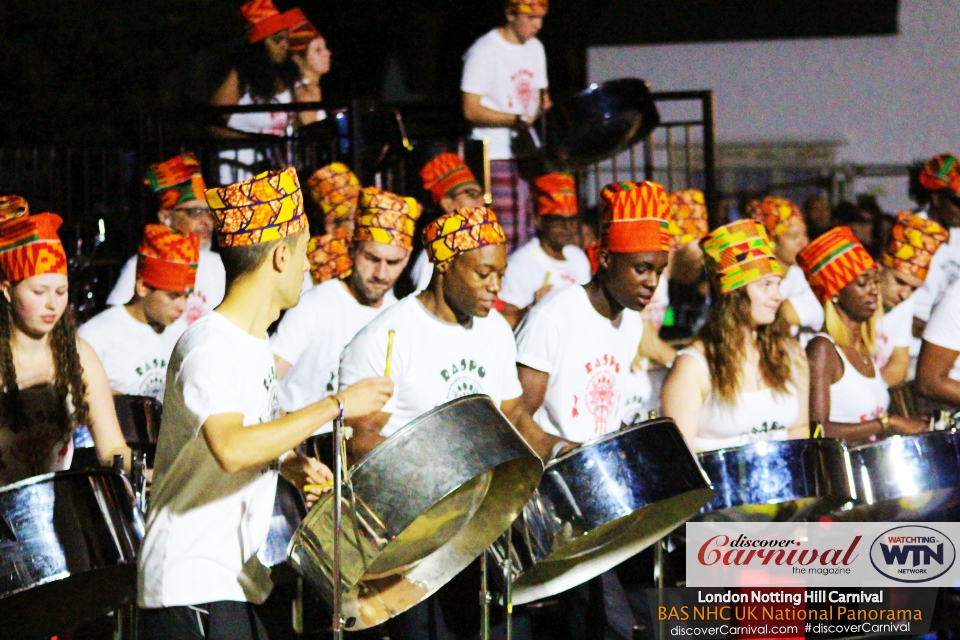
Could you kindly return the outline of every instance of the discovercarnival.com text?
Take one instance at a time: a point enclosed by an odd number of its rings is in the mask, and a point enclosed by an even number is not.
[[[732,635],[753,636],[800,636],[800,627],[796,625],[773,626],[763,625],[748,625],[742,626],[720,625],[716,627],[685,627],[675,626],[670,629],[670,636],[707,636],[711,637]],[[828,633],[853,634],[867,634],[909,632],[911,623],[906,621],[897,623],[885,623],[881,624],[867,622],[850,624],[805,623],[804,628],[804,633],[824,634]]]

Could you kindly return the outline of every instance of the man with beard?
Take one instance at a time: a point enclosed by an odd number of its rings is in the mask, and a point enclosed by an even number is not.
[[[338,390],[337,374],[343,349],[364,326],[397,302],[392,290],[395,282],[406,266],[410,253],[415,224],[420,215],[420,205],[414,200],[369,187],[360,192],[350,253],[352,269],[345,277],[327,280],[304,293],[298,305],[284,316],[270,344],[278,367],[280,406],[286,411],[295,411]]]

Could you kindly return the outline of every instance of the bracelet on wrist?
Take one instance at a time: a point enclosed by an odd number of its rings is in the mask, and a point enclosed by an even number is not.
[[[880,422],[881,428],[880,434],[888,434],[891,430],[888,413],[884,411],[879,414],[877,419]]]
[[[345,411],[345,405],[342,399],[338,394],[334,394],[332,397],[335,402],[336,402],[338,411],[338,415],[336,419],[343,420]]]

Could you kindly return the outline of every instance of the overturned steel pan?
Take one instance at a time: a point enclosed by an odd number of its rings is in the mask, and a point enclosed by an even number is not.
[[[109,469],[52,473],[27,479],[0,489],[0,618],[3,622],[0,634],[5,638],[54,635],[114,609],[135,597],[137,571],[136,556],[145,528],[129,482],[121,472]]]
[[[860,521],[880,521],[955,520],[960,514],[960,432],[952,430],[910,436],[894,436],[878,442],[850,448],[850,459],[857,496],[852,504],[830,515],[833,519]]]
[[[513,580],[513,603],[522,604],[553,595],[583,583],[612,568],[639,552],[699,512],[713,493],[708,481],[672,419],[664,418],[641,423],[593,440],[548,463],[539,488],[511,529]],[[502,567],[508,554],[505,536],[496,542],[493,552]]]
[[[765,441],[743,446],[699,453],[698,457],[716,492],[699,517],[705,520],[752,521],[790,521],[827,513],[846,503],[856,495],[850,473],[850,463],[844,441],[833,438]]]
[[[581,92],[557,102],[546,114],[547,160],[554,168],[570,170],[607,158],[634,145],[654,130],[661,120],[647,83],[634,77],[592,84]]]
[[[341,568],[343,613],[350,629],[363,629],[384,622],[428,597],[476,559],[515,519],[538,485],[543,467],[539,459],[488,396],[472,395],[448,402],[421,416],[389,437],[350,470],[342,504]],[[294,535],[287,557],[295,568],[317,586],[328,603],[332,604],[333,497],[328,495],[318,500]]]

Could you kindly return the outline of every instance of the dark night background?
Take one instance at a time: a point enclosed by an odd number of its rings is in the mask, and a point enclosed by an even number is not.
[[[237,0],[7,0],[0,4],[0,77],[4,78],[0,104],[0,134],[4,142],[94,140],[122,143],[135,132],[136,115],[142,110],[179,108],[204,102],[242,39]],[[586,84],[586,47],[596,44],[632,44],[782,38],[861,36],[896,33],[897,0],[551,0],[550,13],[540,37],[547,49],[551,89],[556,98],[577,91]],[[503,1],[443,2],[436,0],[300,0],[277,0],[281,11],[299,4],[327,38],[334,57],[332,72],[322,80],[325,99],[332,102],[380,97],[387,59],[397,56],[408,89],[434,104],[456,104],[463,51],[479,36],[503,21]]]

